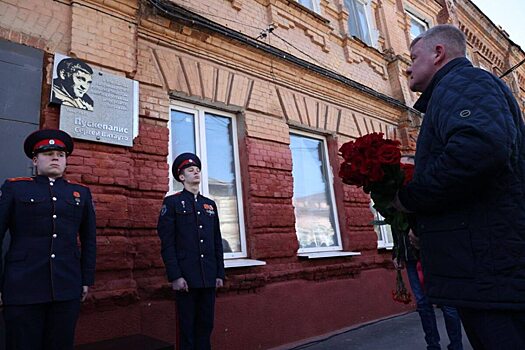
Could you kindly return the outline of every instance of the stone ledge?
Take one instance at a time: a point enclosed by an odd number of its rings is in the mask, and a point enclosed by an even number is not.
[[[300,253],[299,252],[298,257],[302,258],[311,259],[332,258],[343,257],[354,256],[358,256],[362,254],[359,252],[334,251],[328,251],[330,252],[318,252],[304,253]]]
[[[258,266],[262,266],[266,265],[266,262],[264,261],[252,259],[228,259],[224,261],[225,267],[226,268],[250,267]]]

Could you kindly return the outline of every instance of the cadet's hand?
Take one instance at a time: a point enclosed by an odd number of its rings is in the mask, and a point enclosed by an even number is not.
[[[220,288],[223,287],[223,280],[220,278],[216,278],[216,288]]]
[[[172,282],[172,289],[176,291],[184,291],[188,292],[188,287],[187,283],[184,278],[181,277],[176,280]]]
[[[392,259],[394,267],[396,270],[400,270],[404,269],[404,262],[402,260],[398,260],[398,258],[394,258]]]
[[[86,299],[88,295],[89,286],[88,288],[88,286],[82,286],[81,302],[84,302]]]
[[[418,250],[420,250],[420,244],[419,237],[418,237],[414,234],[412,230],[410,230],[408,235],[409,239],[409,241],[414,248]]]

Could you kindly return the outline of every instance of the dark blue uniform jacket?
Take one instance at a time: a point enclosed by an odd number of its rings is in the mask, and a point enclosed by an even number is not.
[[[421,251],[427,292],[432,302],[447,305],[480,308],[503,309],[525,309],[525,128],[519,108],[510,90],[502,81],[487,71],[473,67],[466,58],[458,58],[445,65],[436,75],[414,107],[425,113],[417,143],[414,180],[398,193],[401,203],[417,214],[416,229],[421,238]]]
[[[70,183],[60,177],[53,182],[43,175],[32,178],[8,179],[1,188],[0,205],[0,238],[3,238],[8,228],[11,235],[11,242],[5,260],[5,265],[1,277],[3,303],[10,305],[18,305],[70,300],[80,298],[83,285],[92,286],[94,282],[96,251],[96,231],[95,214],[90,190],[82,185]],[[80,238],[81,248],[79,251],[77,239]]]
[[[157,230],[161,241],[161,253],[166,268],[168,280],[171,282],[181,277],[187,281],[189,288],[215,288],[216,278],[224,279],[225,275],[223,256],[222,240],[218,215],[217,207],[214,201],[199,194],[196,198],[192,193],[184,189],[180,192],[165,198],[160,213]]]

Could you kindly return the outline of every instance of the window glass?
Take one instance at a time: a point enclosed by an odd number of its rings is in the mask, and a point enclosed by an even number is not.
[[[323,140],[296,134],[290,134],[290,146],[292,154],[292,159],[294,186],[293,202],[296,216],[296,230],[301,250],[324,250],[324,248],[340,248],[341,246],[336,223],[333,202],[333,193],[327,169],[327,161],[325,145]]]

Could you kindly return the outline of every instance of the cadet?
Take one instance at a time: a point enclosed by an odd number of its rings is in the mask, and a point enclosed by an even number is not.
[[[211,349],[210,337],[213,329],[215,297],[216,288],[222,287],[225,274],[224,267],[222,242],[217,207],[214,201],[201,195],[199,191],[201,164],[200,159],[193,153],[183,153],[176,158],[173,164],[172,170],[174,178],[183,184],[184,189],[180,192],[165,198],[160,213],[157,230],[161,240],[161,251],[163,260],[166,267],[168,279],[172,285],[172,289],[176,291],[176,298],[180,330],[179,338],[181,350],[207,350]]]
[[[59,130],[44,129],[34,132],[27,137],[24,144],[25,153],[32,160],[38,174],[34,177],[9,179],[3,184],[0,194],[0,246],[8,228],[11,235],[11,242],[5,258],[5,267],[0,278],[2,284],[0,298],[3,303],[6,329],[6,348],[20,350],[38,350],[42,349],[65,350],[73,349],[75,328],[79,312],[81,300],[85,300],[89,287],[94,283],[96,248],[96,231],[95,214],[90,191],[87,187],[69,182],[63,178],[67,157],[73,150],[73,142],[68,134]],[[77,243],[77,235],[80,239],[81,249]]]

